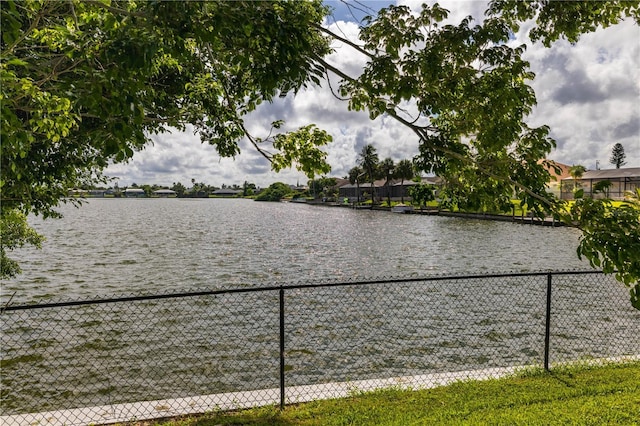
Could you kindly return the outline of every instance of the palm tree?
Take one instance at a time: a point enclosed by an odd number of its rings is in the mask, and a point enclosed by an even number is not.
[[[372,206],[375,200],[375,196],[374,181],[377,174],[377,171],[379,160],[376,148],[370,144],[366,144],[362,149],[359,155],[358,161],[358,165],[361,166],[366,173],[368,178],[371,183],[371,188]]]
[[[388,207],[391,207],[390,190],[389,185],[391,180],[394,176],[395,169],[395,165],[393,159],[389,158],[385,158],[380,164],[380,170],[386,178],[385,184],[387,195],[387,201]]]
[[[569,173],[573,179],[574,183],[574,187],[573,190],[574,194],[577,192],[578,184],[577,180],[582,178],[583,174],[586,172],[586,168],[584,166],[580,165],[574,165],[569,168]]]
[[[411,180],[414,176],[414,169],[413,164],[409,159],[404,159],[399,161],[396,167],[396,174],[395,172],[396,177],[401,179],[401,185],[402,189],[401,194],[401,202],[404,203],[404,180]]]
[[[355,183],[357,188],[356,191],[357,200],[357,204],[361,203],[360,202],[360,196],[359,181],[360,177],[364,174],[362,168],[358,166],[356,166],[349,170],[348,178],[350,183],[353,184]]]
[[[639,209],[640,209],[640,188],[636,188],[635,190],[629,190],[625,191],[624,196],[625,201]]]

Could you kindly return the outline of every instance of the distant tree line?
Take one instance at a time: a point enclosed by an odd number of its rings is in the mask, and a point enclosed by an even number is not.
[[[252,196],[259,192],[259,188],[255,184],[245,181],[242,186],[237,184],[229,185],[224,184],[220,187],[201,182],[197,182],[194,178],[191,181],[191,187],[187,187],[180,182],[174,182],[171,186],[155,184],[139,184],[134,182],[129,186],[120,187],[117,183],[112,186],[106,186],[84,185],[77,188],[85,191],[94,190],[113,190],[117,197],[125,190],[129,188],[136,188],[144,190],[146,196],[150,197],[156,191],[164,189],[168,189],[174,191],[179,198],[207,198],[216,191],[220,189],[231,189],[239,192],[239,196]]]

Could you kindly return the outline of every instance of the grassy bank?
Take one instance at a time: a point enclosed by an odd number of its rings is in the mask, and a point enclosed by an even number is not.
[[[359,394],[343,399],[315,402],[289,406],[282,412],[274,406],[237,412],[210,413],[203,416],[162,422],[161,424],[177,426],[270,425],[292,426],[297,425],[468,425],[542,425],[559,424],[582,425],[640,425],[640,362],[602,367],[583,367],[557,368],[549,373],[539,370],[524,372],[509,378],[481,381],[469,381],[429,390],[407,391],[393,389]]]

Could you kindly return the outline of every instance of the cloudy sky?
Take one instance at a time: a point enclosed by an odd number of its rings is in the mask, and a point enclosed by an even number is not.
[[[630,20],[619,25],[582,36],[581,40],[573,46],[565,41],[556,42],[550,49],[539,43],[531,44],[525,36],[531,25],[524,25],[513,44],[528,43],[526,57],[537,77],[531,84],[537,94],[538,106],[528,120],[531,126],[549,125],[558,146],[548,158],[570,165],[581,164],[589,169],[614,167],[609,163],[612,146],[619,142],[625,148],[627,167],[640,167],[640,28]],[[411,132],[387,117],[380,117],[372,122],[365,113],[348,112],[346,103],[336,99],[326,84],[261,107],[245,120],[248,128],[255,136],[267,136],[271,121],[283,119],[290,130],[313,122],[333,135],[333,141],[328,147],[328,160],[332,167],[331,176],[342,177],[356,164],[357,156],[363,145],[370,143],[375,146],[381,159],[389,157],[395,160],[410,159],[417,153],[417,139]],[[192,179],[216,186],[239,184],[248,181],[264,187],[276,181],[292,184],[307,182],[307,177],[295,170],[286,170],[276,174],[270,171],[269,164],[244,141],[240,143],[242,153],[235,159],[220,158],[212,147],[201,144],[199,137],[191,132],[176,132],[152,136],[154,144],[135,154],[129,163],[110,166],[106,175],[118,178],[119,185],[144,184],[170,185],[179,181],[189,187]],[[368,7],[369,13],[391,3],[387,1],[361,1],[350,8],[335,0],[326,2],[336,9],[326,23],[332,30],[352,40],[357,39],[359,21]],[[450,23],[457,23],[468,14],[481,22],[486,4],[482,1],[440,1],[441,5],[450,10]],[[349,47],[336,44],[328,61],[355,76],[362,65],[363,58]],[[418,11],[424,0],[397,1]],[[337,79],[333,79],[333,88],[337,87]]]

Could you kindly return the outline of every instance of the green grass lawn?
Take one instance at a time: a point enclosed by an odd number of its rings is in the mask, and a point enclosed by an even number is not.
[[[467,381],[429,390],[410,391],[393,389],[357,394],[348,398],[307,403],[289,406],[283,411],[274,406],[234,412],[210,413],[202,416],[169,421],[160,424],[180,426],[270,425],[283,426],[308,425],[485,425],[640,425],[640,362],[601,367],[585,367],[555,368],[550,374],[540,369],[524,372],[508,378],[480,381]]]

